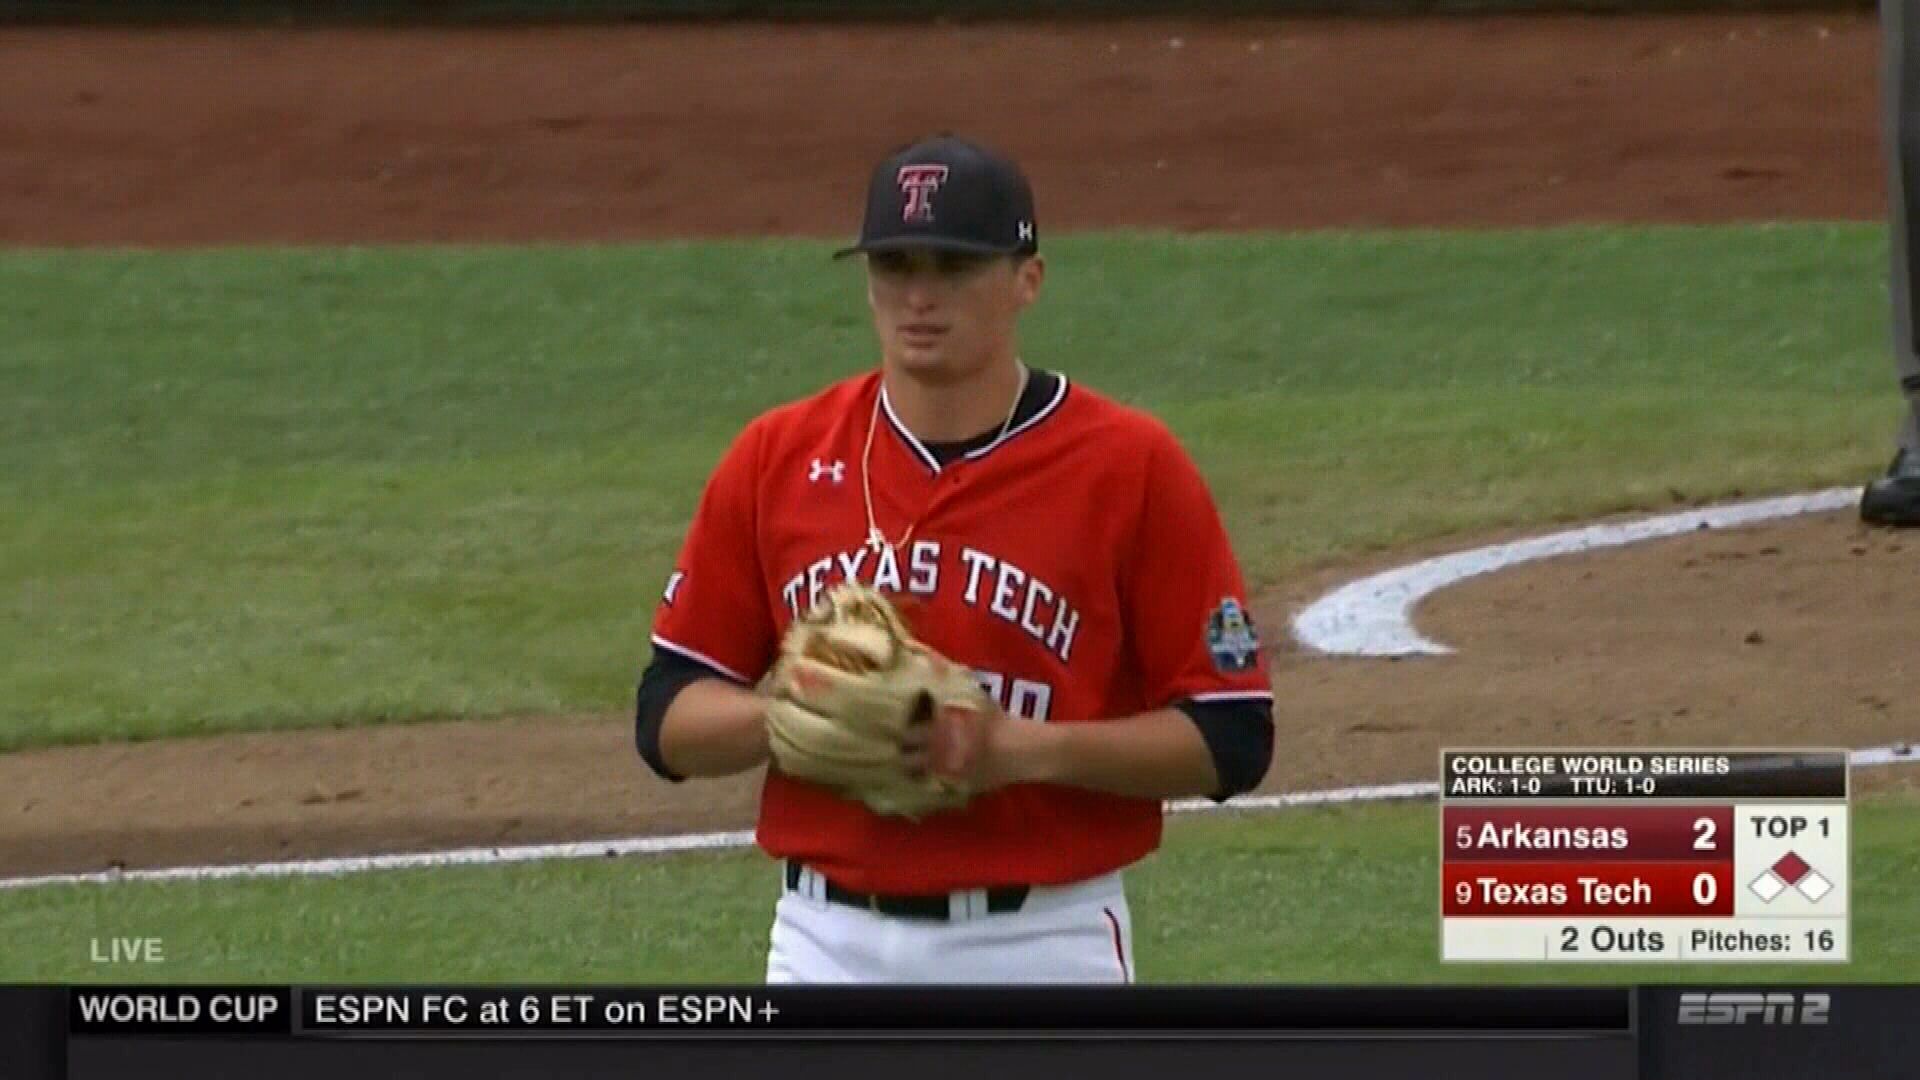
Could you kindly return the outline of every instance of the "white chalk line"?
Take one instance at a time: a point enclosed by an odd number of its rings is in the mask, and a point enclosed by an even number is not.
[[[497,865],[553,860],[652,856],[694,851],[720,851],[753,847],[754,834],[748,830],[603,840],[261,863],[82,873],[0,879],[0,890],[61,886],[285,877],[338,876],[375,871]],[[1438,782],[1417,781],[1293,793],[1237,797],[1220,804],[1206,799],[1182,799],[1165,805],[1174,814],[1281,810],[1305,807],[1434,798],[1439,792]],[[1853,751],[1848,762],[1855,768],[1920,762],[1920,745],[1901,744]]]
[[[628,838],[612,840],[450,850],[273,862],[81,873],[0,879],[0,890],[66,885],[98,885],[137,882],[206,881],[229,879],[347,875],[375,871],[504,864],[562,859],[608,858],[629,855],[652,855],[745,847],[753,843],[752,831],[740,831]]]
[[[1428,651],[1448,651],[1419,637],[1406,618],[1420,598],[1453,582],[1521,562],[1675,534],[1702,527],[1719,528],[1840,507],[1859,497],[1857,489],[1837,490],[1659,517],[1628,524],[1597,526],[1446,556],[1369,578],[1339,589],[1307,610],[1320,612],[1311,625],[1376,631],[1425,644]],[[79,885],[343,875],[376,871],[507,864],[566,859],[608,858],[740,849],[754,845],[752,831],[728,831],[621,839],[240,864],[48,875],[0,879],[0,890]],[[1433,798],[1440,792],[1437,782],[1418,781],[1237,798],[1219,804],[1207,799],[1184,799],[1167,803],[1169,813],[1278,810],[1302,807]],[[1903,744],[1856,750],[1848,758],[1854,768],[1920,762],[1920,746]],[[1404,632],[1395,628],[1392,612],[1397,610]],[[1349,655],[1403,655],[1360,651]],[[1445,563],[1444,569],[1409,573]]]
[[[1412,626],[1412,612],[1419,603],[1434,592],[1467,579],[1533,561],[1608,548],[1707,529],[1733,528],[1796,515],[1842,509],[1858,502],[1859,488],[1843,488],[1654,516],[1628,522],[1594,525],[1427,559],[1358,580],[1333,591],[1300,612],[1293,620],[1294,635],[1306,647],[1335,656],[1398,657],[1447,654],[1453,650],[1422,635]]]
[[[59,885],[106,884],[129,882],[194,881],[263,877],[328,876],[385,870],[504,864],[562,859],[608,858],[736,849],[753,846],[755,834],[748,830],[543,844],[262,863],[65,874],[0,879],[0,889],[20,889]],[[1218,809],[1251,810],[1427,797],[1437,794],[1437,784],[1417,782],[1232,799],[1224,806],[1205,799],[1188,799],[1166,804],[1170,812],[1187,813]]]

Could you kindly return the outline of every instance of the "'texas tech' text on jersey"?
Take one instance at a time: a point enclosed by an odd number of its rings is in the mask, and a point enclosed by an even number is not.
[[[1062,380],[1052,401],[987,447],[942,466],[895,420],[883,401],[870,461],[875,518],[894,546],[870,547],[859,462],[881,387],[875,372],[760,416],[737,438],[709,481],[655,619],[654,642],[753,683],[769,668],[786,625],[836,581],[857,580],[892,594],[919,639],[972,670],[1008,714],[1034,722],[1081,723],[1127,716],[1185,701],[1269,696],[1268,671],[1244,608],[1245,586],[1211,498],[1193,462],[1159,421]],[[932,892],[1006,884],[1052,884],[1080,880],[1129,864],[1158,846],[1160,803],[1043,784],[1006,788],[917,823],[883,817],[816,787],[770,770],[762,797],[757,839],[770,854],[804,861],[851,889],[893,892]]]

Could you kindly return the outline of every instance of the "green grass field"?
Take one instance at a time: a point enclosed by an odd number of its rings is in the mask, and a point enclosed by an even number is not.
[[[702,481],[733,431],[756,411],[873,363],[858,269],[827,264],[821,245],[770,243],[609,249],[0,256],[0,383],[9,389],[0,428],[0,676],[0,747],[213,730],[624,708],[656,597]],[[1886,358],[1879,233],[1859,226],[1750,229],[1260,238],[1085,238],[1058,244],[1049,295],[1030,320],[1026,357],[1164,415],[1204,466],[1255,579],[1436,534],[1668,503],[1673,488],[1699,498],[1862,478],[1886,456],[1898,406]]]
[[[609,248],[0,254],[0,507],[0,748],[213,731],[626,708],[655,598],[703,478],[733,431],[759,410],[873,363],[858,269],[828,264],[822,244],[771,242]],[[1025,358],[1164,416],[1212,481],[1250,576],[1268,585],[1302,569],[1438,536],[1696,500],[1859,481],[1884,462],[1899,406],[1886,353],[1883,234],[1867,226],[1797,226],[1245,237],[1088,236],[1054,244],[1048,294],[1027,324]],[[0,893],[0,979],[87,978],[91,934],[158,934],[170,942],[162,978],[754,978],[773,892],[764,861],[741,855],[282,881]],[[1437,966],[1430,806],[1178,823],[1168,850],[1136,876],[1142,974],[1153,979],[1474,979],[1507,974]],[[1861,811],[1854,979],[1920,977],[1920,944],[1893,914],[1920,889],[1920,806],[1890,801]]]

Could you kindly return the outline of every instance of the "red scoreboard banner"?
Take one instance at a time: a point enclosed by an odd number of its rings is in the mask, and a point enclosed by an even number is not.
[[[1849,945],[1845,879],[1848,871],[1846,755],[1844,751],[1608,750],[1447,751],[1442,757],[1440,909],[1443,959],[1455,961],[1846,961]]]

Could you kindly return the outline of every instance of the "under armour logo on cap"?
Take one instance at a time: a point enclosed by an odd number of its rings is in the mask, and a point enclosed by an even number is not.
[[[946,165],[920,165],[903,165],[897,173],[897,183],[906,196],[902,217],[904,221],[911,222],[930,223],[933,219],[931,196],[947,178],[950,168]]]

